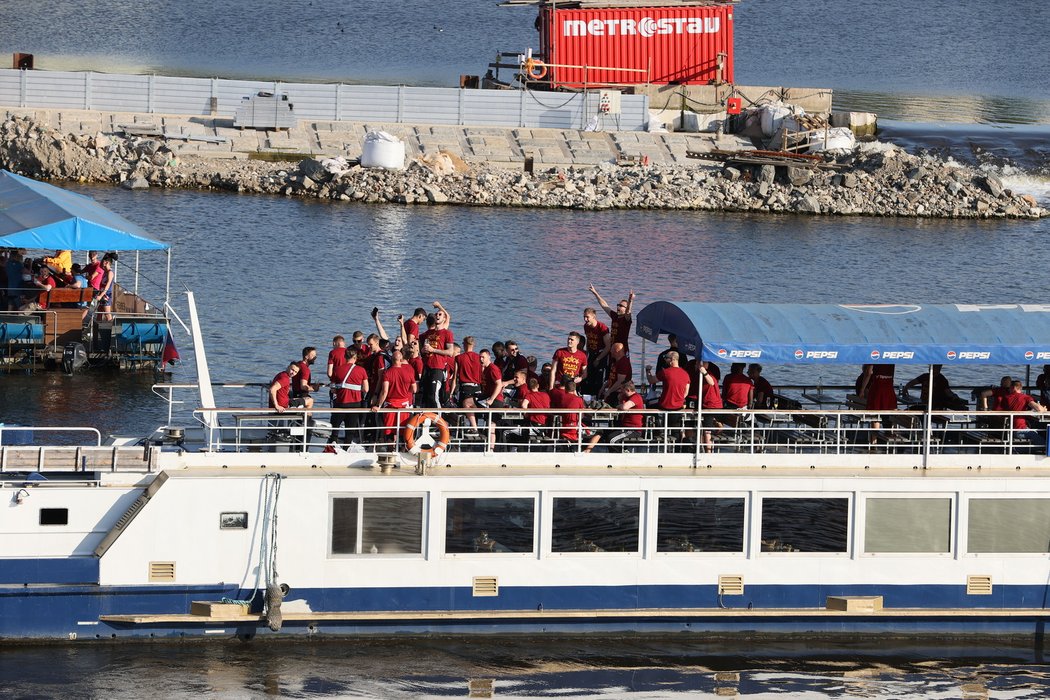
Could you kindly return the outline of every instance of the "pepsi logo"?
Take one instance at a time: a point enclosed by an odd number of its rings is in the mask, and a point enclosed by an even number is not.
[[[1032,351],[1026,351],[1024,356],[1026,360],[1030,360],[1034,359],[1035,355],[1036,354]]]
[[[794,351],[794,356],[796,360],[800,360],[804,358],[805,354],[802,349],[796,349],[795,353]]]
[[[954,360],[958,357],[956,351],[948,351],[946,355],[947,359],[950,360]]]
[[[872,360],[876,360],[880,358],[880,353],[878,350],[874,350],[870,352],[870,357]]]
[[[726,358],[728,355],[727,349],[718,349],[717,354],[719,358]]]

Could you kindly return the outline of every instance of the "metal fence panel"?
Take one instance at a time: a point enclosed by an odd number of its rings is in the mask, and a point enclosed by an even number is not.
[[[413,123],[455,125],[459,123],[459,89],[407,87],[403,89],[403,103],[402,122]]]
[[[210,99],[212,95],[210,79],[188,78],[180,78],[164,76],[155,76],[154,81],[153,104],[153,111],[162,114],[180,114],[207,115],[211,113],[211,106]]]
[[[149,75],[133,75],[90,73],[90,93],[88,97],[89,109],[123,112],[149,112]]]
[[[26,82],[25,94],[27,107],[55,108],[70,107],[84,109],[85,85],[85,73],[65,72],[50,72],[43,74],[43,78],[38,80],[34,71],[23,71]],[[13,71],[17,77],[21,71]],[[17,101],[13,104],[18,105]]]
[[[507,90],[466,90],[455,88],[433,88],[300,83],[50,71],[23,71],[0,69],[0,105],[34,108],[63,108],[170,114],[207,115],[213,112],[220,117],[232,118],[243,99],[261,91],[287,94],[297,117],[304,120],[365,122],[370,124],[403,123],[580,129],[597,113],[599,95]],[[598,127],[609,130],[642,130],[648,119],[648,98],[626,95],[621,100],[622,114],[601,117]]]
[[[21,75],[21,71],[9,70],[4,70],[0,72],[0,104],[4,105],[17,106],[21,105],[20,93]]]
[[[289,101],[293,103],[295,115],[299,118],[304,119],[327,121],[337,121],[337,84],[324,84],[280,83],[281,91],[288,95]]]
[[[343,86],[341,93],[340,112],[342,120],[349,121],[389,123],[397,122],[399,94],[401,88],[386,86]]]

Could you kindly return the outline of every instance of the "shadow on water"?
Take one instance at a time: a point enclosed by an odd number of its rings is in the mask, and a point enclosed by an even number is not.
[[[762,693],[818,697],[1043,697],[1050,689],[1050,676],[1031,646],[1014,639],[983,646],[920,643],[895,640],[891,643],[847,641],[831,645],[804,641],[696,640],[690,637],[601,637],[536,637],[372,639],[318,643],[141,644],[51,647],[0,648],[0,670],[20,669],[19,674],[5,673],[6,689],[17,695],[47,695],[69,682],[76,682],[79,696],[131,697],[141,689],[141,679],[148,678],[151,691],[169,697],[192,697],[196,695],[312,697],[458,697],[573,696],[633,697],[757,695]]]

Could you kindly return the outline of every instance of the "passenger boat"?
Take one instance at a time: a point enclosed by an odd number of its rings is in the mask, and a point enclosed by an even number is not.
[[[0,248],[22,249],[50,254],[54,251],[89,251],[134,253],[133,277],[127,287],[119,283],[125,280],[115,265],[118,281],[113,284],[111,313],[102,313],[89,288],[58,287],[47,291],[20,289],[23,302],[33,301],[34,310],[16,311],[0,310],[0,370],[32,370],[38,367],[61,368],[70,373],[88,365],[118,367],[123,369],[160,368],[169,336],[167,306],[170,290],[170,274],[165,283],[163,306],[139,297],[139,253],[146,251],[166,251],[167,268],[170,273],[170,246],[150,238],[144,230],[85,196],[0,169]]]
[[[692,632],[708,635],[1041,635],[1050,613],[1050,462],[1039,433],[1017,433],[998,412],[906,410],[878,416],[842,405],[829,407],[831,392],[817,392],[812,411],[785,401],[769,411],[740,411],[734,428],[723,428],[713,452],[705,452],[695,430],[704,409],[682,412],[683,428],[673,427],[672,414],[652,410],[644,429],[610,449],[606,440],[592,453],[552,432],[516,430],[514,413],[478,409],[481,437],[469,438],[456,410],[416,420],[415,453],[373,447],[364,431],[355,450],[326,451],[325,408],[274,415],[255,401],[217,405],[191,293],[189,314],[198,365],[200,403],[193,425],[170,421],[147,438],[116,438],[77,446],[57,444],[11,446],[12,437],[47,438],[47,429],[18,434],[1,426],[0,639],[8,641],[420,634]],[[636,333],[649,341],[674,332],[682,349],[710,360],[743,359],[774,363],[1030,364],[1050,358],[1050,307],[767,305],[656,302],[637,314]],[[582,417],[596,431],[610,430],[608,410],[587,409]],[[173,396],[179,387],[161,384],[157,391]]]

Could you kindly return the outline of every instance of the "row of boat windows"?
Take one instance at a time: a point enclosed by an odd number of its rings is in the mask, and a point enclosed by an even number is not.
[[[424,498],[420,496],[336,496],[331,499],[330,555],[391,554],[422,554],[424,542]],[[444,553],[535,553],[537,548],[536,497],[445,498]],[[757,500],[762,552],[846,553],[850,548],[850,499],[846,497],[764,497]],[[593,552],[640,553],[642,538],[641,497],[554,497],[549,545],[552,553]],[[656,552],[744,553],[747,518],[746,498],[731,497],[661,497],[657,498]],[[953,499],[946,497],[899,498],[864,497],[863,549],[864,553],[948,553],[952,552]],[[1050,551],[1050,498],[982,498],[968,500],[967,553],[1045,553]]]

